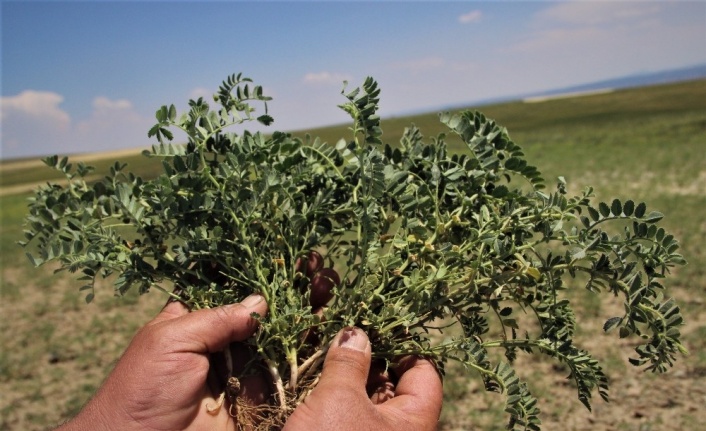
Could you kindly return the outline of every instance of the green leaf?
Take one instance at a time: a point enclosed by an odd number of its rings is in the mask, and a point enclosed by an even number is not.
[[[257,118],[257,121],[261,123],[266,126],[270,126],[274,121],[274,120],[271,116],[267,115],[262,115]]]
[[[622,323],[623,319],[624,318],[618,317],[614,317],[609,319],[605,322],[605,323],[603,327],[604,332],[608,332],[616,327]]]
[[[646,211],[646,205],[644,202],[640,202],[642,203],[639,203],[635,210],[635,217],[640,218],[642,218],[644,215]]]
[[[581,215],[580,220],[581,222],[586,229],[590,228],[591,224],[591,222],[588,217],[582,216]]]
[[[602,216],[605,217],[609,217],[611,214],[611,210],[608,205],[604,202],[600,202],[602,203],[599,203],[599,210]]]
[[[516,319],[503,319],[502,321],[505,326],[515,329],[519,329],[519,327]]]
[[[658,241],[662,241],[663,246],[667,247],[671,246],[674,241],[674,236],[670,234],[668,235],[666,235],[663,239],[659,239],[658,234],[656,240]]]
[[[54,156],[49,156],[41,159],[42,162],[48,166],[54,168],[57,164],[58,160],[58,156],[56,155],[52,155]]]
[[[163,136],[169,140],[173,140],[173,136],[172,132],[165,128],[160,128],[160,132]]]
[[[171,104],[173,105],[170,105],[168,115],[169,120],[173,122],[176,120],[176,116],[177,114],[175,105]]]
[[[619,199],[614,199],[612,202],[611,207],[611,213],[617,216],[622,214],[622,207],[621,203]]]
[[[666,232],[663,228],[661,228],[661,227],[657,229],[655,236],[656,241],[658,242],[662,242],[663,238],[664,239]]]
[[[156,124],[149,130],[147,135],[149,139],[150,138],[159,134],[161,128],[159,124]]]
[[[173,165],[177,172],[182,173],[187,172],[189,168],[187,166],[182,157],[178,156],[174,156],[172,160],[173,160]]]
[[[500,316],[506,317],[512,314],[512,308],[510,307],[506,307],[502,309],[499,311]]]
[[[663,214],[657,211],[652,211],[646,216],[642,219],[647,223],[655,223],[661,220],[664,216]]]
[[[589,214],[593,220],[593,221],[597,221],[601,219],[601,215],[599,213],[596,209],[592,207],[588,207],[587,209]]]
[[[623,213],[627,216],[631,216],[633,213],[635,209],[635,205],[633,201],[631,200],[627,200],[623,205]]]
[[[498,186],[493,190],[492,195],[495,198],[502,198],[508,195],[509,194],[509,190],[506,185],[502,185]]]
[[[42,265],[44,262],[43,260],[32,255],[31,253],[27,252],[26,255],[29,260],[34,267],[38,267]]]
[[[160,124],[165,122],[167,119],[167,111],[166,106],[161,106],[155,113],[155,117]]]

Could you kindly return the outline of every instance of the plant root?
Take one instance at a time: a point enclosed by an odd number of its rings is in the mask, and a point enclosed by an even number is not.
[[[215,416],[217,414],[218,414],[224,403],[225,397],[225,392],[222,392],[217,400],[215,404],[209,403],[206,404],[206,408],[208,413]]]
[[[239,395],[239,387],[237,393],[233,384],[236,378],[230,378],[229,383],[226,389],[226,399],[228,403],[228,412],[230,416],[234,418],[239,431],[272,431],[281,430],[284,426],[287,419],[298,405],[300,404],[313,389],[319,377],[309,378],[299,386],[296,395],[290,392],[286,392],[286,397],[283,403],[278,402],[273,399],[270,404],[252,405],[248,399]]]
[[[238,431],[260,431],[279,430],[283,428],[288,415],[284,414],[278,406],[266,405],[253,406],[241,397],[238,397],[230,404],[229,413],[235,420]]]

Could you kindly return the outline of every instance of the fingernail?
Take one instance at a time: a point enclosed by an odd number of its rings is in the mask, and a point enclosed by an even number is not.
[[[360,329],[353,327],[344,330],[339,341],[339,347],[355,350],[359,351],[364,352],[369,342],[367,338]]]
[[[258,294],[251,294],[251,295],[247,297],[243,300],[241,301],[241,305],[245,306],[247,308],[253,308],[263,300],[264,298],[262,295]]]

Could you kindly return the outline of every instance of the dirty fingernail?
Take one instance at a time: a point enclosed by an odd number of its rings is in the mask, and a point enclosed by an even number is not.
[[[369,342],[367,337],[360,329],[353,327],[345,329],[344,330],[339,341],[339,347],[355,350],[363,352],[366,349]]]

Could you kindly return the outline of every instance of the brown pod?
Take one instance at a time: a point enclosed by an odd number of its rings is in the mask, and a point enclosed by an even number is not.
[[[304,273],[307,277],[311,278],[315,274],[322,269],[324,264],[324,260],[320,253],[314,251],[310,251],[306,256],[298,258],[295,265],[297,270]]]
[[[313,307],[319,307],[324,305],[334,297],[332,291],[334,287],[340,284],[340,277],[334,269],[330,268],[323,268],[315,274],[311,281],[311,291],[310,302]]]

